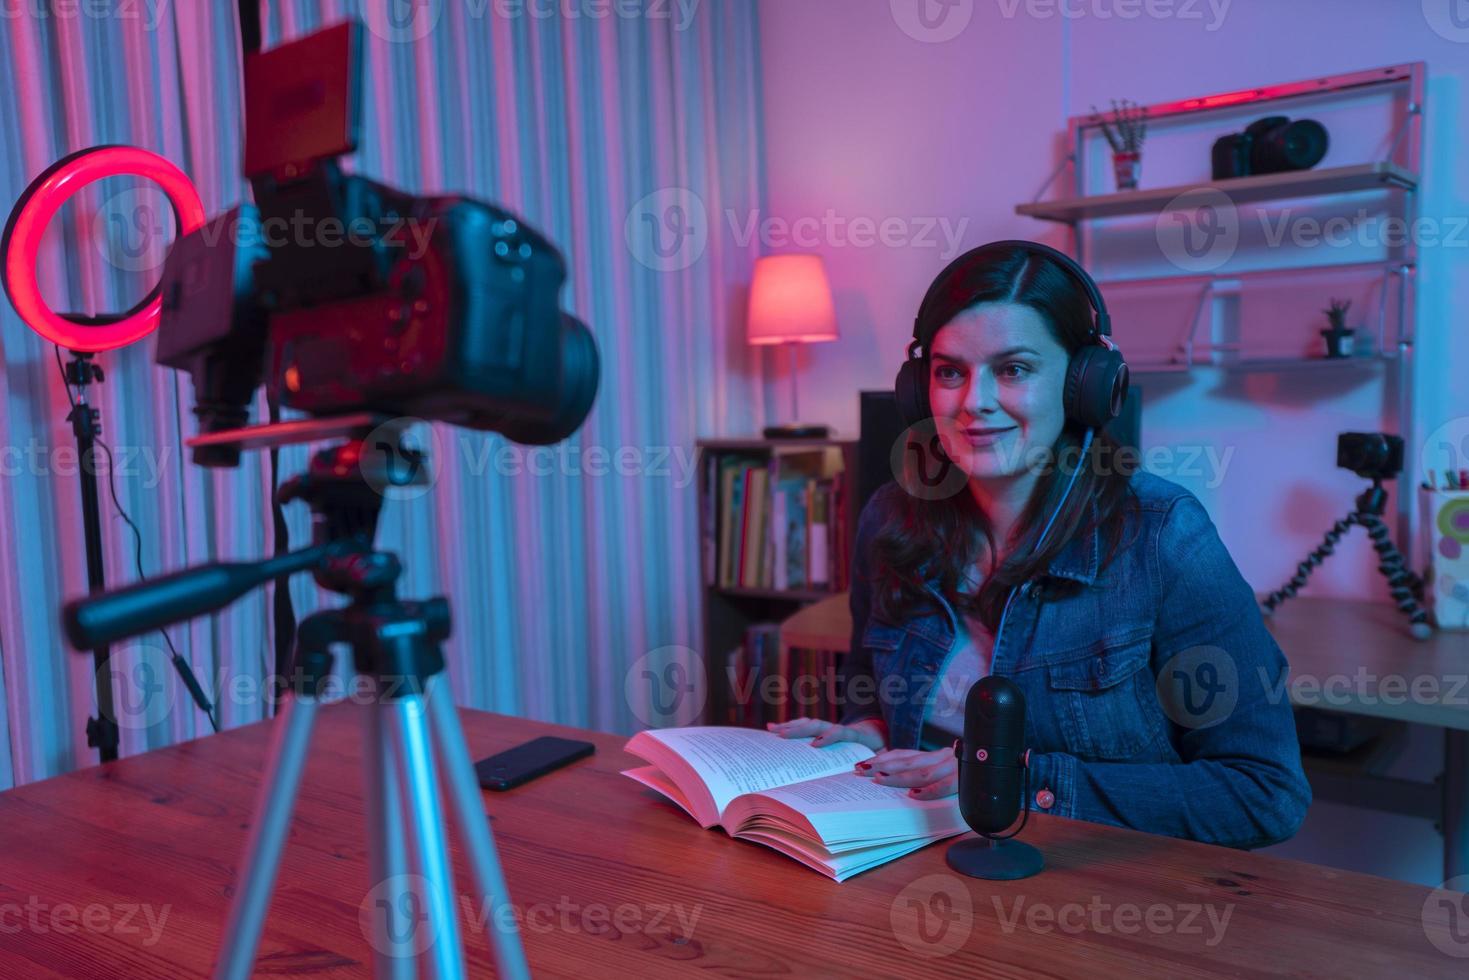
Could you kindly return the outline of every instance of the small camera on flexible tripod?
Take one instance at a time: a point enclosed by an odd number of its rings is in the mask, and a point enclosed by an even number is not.
[[[1424,585],[1422,579],[1407,567],[1404,557],[1393,544],[1388,527],[1382,519],[1387,499],[1384,482],[1398,476],[1404,465],[1404,447],[1402,437],[1392,434],[1346,432],[1338,436],[1337,465],[1371,481],[1371,486],[1356,497],[1354,510],[1336,522],[1326,534],[1322,543],[1298,566],[1295,574],[1285,585],[1269,594],[1262,602],[1263,612],[1269,616],[1285,599],[1294,597],[1305,584],[1311,573],[1333,553],[1335,545],[1355,525],[1366,530],[1379,557],[1378,569],[1388,582],[1390,592],[1397,607],[1409,619],[1411,636],[1420,640],[1429,638],[1433,634],[1423,605]]]

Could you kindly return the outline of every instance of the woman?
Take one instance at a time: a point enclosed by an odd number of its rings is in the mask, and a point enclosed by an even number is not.
[[[958,786],[954,741],[963,731],[963,700],[972,682],[989,673],[1010,677],[1025,694],[1029,776],[1027,806],[1042,812],[1248,849],[1283,841],[1297,831],[1310,801],[1289,701],[1282,695],[1288,667],[1247,586],[1196,497],[1171,481],[1120,466],[1115,442],[1068,412],[1067,364],[1099,343],[1080,267],[1042,245],[1006,242],[976,248],[941,273],[919,313],[914,340],[927,357],[928,403],[945,457],[962,473],[952,494],[930,492],[932,481],[885,485],[860,514],[851,589],[852,651],[844,666],[845,713],[840,724],[805,718],[770,727],[786,737],[860,741],[878,752],[857,771],[923,800],[952,795]]]

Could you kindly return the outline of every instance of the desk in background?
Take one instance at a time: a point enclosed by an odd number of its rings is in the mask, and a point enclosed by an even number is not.
[[[1444,835],[1444,880],[1469,873],[1469,632],[1437,631],[1426,641],[1415,640],[1407,633],[1406,620],[1394,607],[1384,604],[1299,596],[1284,603],[1265,621],[1289,661],[1291,676],[1288,693],[1293,703],[1301,706],[1440,727],[1445,731],[1445,770],[1439,784],[1421,784],[1372,776],[1343,776],[1338,772],[1307,767],[1314,791],[1319,797],[1405,814],[1436,818]],[[846,652],[849,648],[852,628],[846,593],[804,608],[781,625],[781,647]]]
[[[1298,862],[1042,815],[1033,816],[1024,836],[1043,850],[1048,868],[1036,878],[1010,883],[981,883],[948,871],[941,842],[839,885],[764,847],[701,829],[671,803],[618,773],[642,762],[622,752],[623,737],[465,710],[461,715],[471,752],[478,758],[545,733],[592,740],[597,755],[507,793],[485,794],[514,905],[526,917],[525,946],[533,975],[544,977],[981,975],[1198,976],[1253,973],[1463,977],[1469,942],[1450,933],[1450,914],[1462,913],[1464,896]],[[0,793],[0,977],[203,977],[217,949],[271,730],[258,724]],[[322,710],[256,970],[316,977],[360,977],[371,969],[358,912],[370,904],[362,825],[359,709],[340,704]],[[110,930],[15,929],[28,904],[42,910],[93,908],[112,914]],[[483,933],[465,926],[472,976],[491,974]],[[155,943],[138,909],[167,914]],[[456,839],[452,861],[461,891],[468,871]]]

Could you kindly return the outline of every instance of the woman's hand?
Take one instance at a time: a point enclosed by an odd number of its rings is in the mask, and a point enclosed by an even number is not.
[[[804,717],[781,723],[767,723],[767,729],[785,738],[800,738],[813,737],[812,746],[819,747],[843,741],[857,742],[877,752],[881,751],[886,743],[886,726],[880,719],[869,719],[849,725],[841,725],[828,721]]]
[[[855,771],[861,775],[870,775],[875,783],[910,788],[909,796],[922,800],[937,799],[957,794],[957,760],[952,747],[930,751],[896,749],[879,752],[871,759],[857,764]]]

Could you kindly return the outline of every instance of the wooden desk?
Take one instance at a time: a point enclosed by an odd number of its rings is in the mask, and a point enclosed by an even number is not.
[[[1282,604],[1265,622],[1288,659],[1291,675],[1286,694],[1294,705],[1442,727],[1445,731],[1445,766],[1442,786],[1425,793],[1426,785],[1358,778],[1358,784],[1374,786],[1373,792],[1353,794],[1357,798],[1377,796],[1376,805],[1402,813],[1401,798],[1421,798],[1434,809],[1444,834],[1444,880],[1469,873],[1469,632],[1437,631],[1426,642],[1413,639],[1406,630],[1406,619],[1391,605],[1299,596]],[[781,625],[781,645],[847,652],[852,626],[845,593],[804,608]],[[1328,775],[1311,773],[1318,786]]]
[[[485,795],[515,906],[526,916],[525,941],[531,968],[537,976],[948,976],[1197,976],[1251,973],[1463,977],[1465,963],[1432,944],[1451,942],[1449,902],[1465,900],[1419,887],[1275,858],[1044,816],[1034,817],[1024,836],[1045,851],[1047,871],[1022,883],[980,883],[948,872],[942,842],[839,885],[760,846],[702,830],[672,805],[618,773],[638,761],[620,751],[624,738],[483,713],[463,712],[467,739],[476,758],[544,733],[586,738],[598,744],[596,756],[508,793]],[[218,943],[270,731],[256,725],[0,793],[0,976],[204,977]],[[368,974],[367,943],[357,918],[368,897],[360,799],[358,709],[343,705],[324,709],[256,968],[261,972],[350,978]],[[490,976],[487,944],[469,930],[472,976]],[[456,882],[467,882],[467,868],[456,846]],[[32,905],[44,930],[23,924]],[[74,910],[53,928],[49,916],[66,907]],[[116,928],[75,930],[104,918]]]

